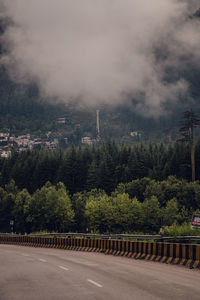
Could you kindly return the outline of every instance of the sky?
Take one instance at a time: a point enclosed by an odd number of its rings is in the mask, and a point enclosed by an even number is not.
[[[1,13],[0,17],[7,18],[11,21],[3,36],[2,41],[7,52],[0,60],[0,64],[6,66],[12,79],[22,83],[36,82],[40,88],[41,96],[49,98],[54,98],[67,103],[73,101],[80,105],[98,108],[102,105],[115,105],[127,103],[132,99],[137,99],[136,110],[142,114],[153,116],[159,116],[165,113],[162,105],[166,102],[175,102],[182,95],[187,94],[188,84],[183,78],[179,78],[172,82],[166,80],[167,72],[170,68],[181,69],[183,65],[183,57],[187,57],[190,63],[198,66],[200,62],[200,21],[194,18],[189,18],[200,6],[197,0],[45,0],[0,0]]]

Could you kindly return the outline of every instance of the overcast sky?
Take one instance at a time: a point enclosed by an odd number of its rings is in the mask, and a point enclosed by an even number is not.
[[[188,84],[182,78],[171,84],[165,82],[166,68],[172,67],[181,68],[183,62],[179,59],[186,54],[192,63],[200,64],[200,22],[195,19],[188,18],[198,7],[199,0],[74,0],[0,0],[0,4],[4,7],[0,15],[8,17],[12,20],[12,26],[8,27],[3,37],[3,41],[7,48],[8,52],[6,56],[2,57],[1,63],[6,65],[13,79],[24,82],[35,81],[39,84],[42,95],[50,97],[56,97],[65,102],[78,99],[85,105],[97,107],[102,104],[114,104],[125,103],[130,96],[143,100],[136,105],[139,112],[157,116],[163,113],[162,104],[166,101],[176,101],[179,94],[187,92]],[[168,56],[162,59],[156,59],[157,49],[162,49],[163,53],[167,52]]]

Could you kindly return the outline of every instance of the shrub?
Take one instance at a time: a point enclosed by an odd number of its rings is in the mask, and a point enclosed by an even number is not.
[[[200,230],[191,229],[191,224],[189,223],[183,223],[182,225],[178,225],[176,222],[172,224],[174,225],[168,226],[166,226],[162,227],[161,234],[164,236],[200,236]]]

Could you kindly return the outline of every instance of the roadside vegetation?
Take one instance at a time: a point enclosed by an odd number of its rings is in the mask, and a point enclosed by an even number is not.
[[[169,176],[166,180],[160,181],[154,180],[147,178],[137,179],[127,183],[121,183],[110,195],[101,189],[93,189],[90,191],[83,191],[70,195],[63,183],[53,185],[49,182],[31,194],[27,189],[20,190],[12,179],[4,188],[0,188],[0,232],[10,232],[10,220],[14,220],[14,232],[21,233],[27,233],[39,231],[56,232],[81,232],[104,233],[150,233],[155,234],[160,232],[164,235],[195,235],[200,233],[191,230],[190,227],[191,218],[194,213],[200,212],[200,182],[188,182],[183,179],[180,180],[173,176]]]

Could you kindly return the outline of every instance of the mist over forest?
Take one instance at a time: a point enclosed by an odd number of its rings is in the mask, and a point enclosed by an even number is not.
[[[61,0],[56,4],[52,1],[8,1],[1,0],[0,78],[0,126],[2,131],[8,128],[14,133],[27,132],[40,134],[49,131],[61,131],[63,136],[85,136],[95,137],[96,126],[95,110],[100,108],[101,134],[103,138],[114,138],[119,141],[131,142],[130,132],[134,131],[142,133],[143,141],[151,140],[168,142],[167,137],[169,133],[175,141],[180,119],[184,110],[192,109],[199,114],[200,82],[200,65],[199,53],[200,41],[199,34],[200,26],[198,1],[180,1],[176,0],[154,1],[127,1],[126,5],[117,0],[112,2],[105,0],[100,2],[87,0],[85,4]],[[66,128],[56,128],[55,120],[60,117],[65,117],[67,121]],[[80,124],[78,134],[76,128],[76,124]]]

